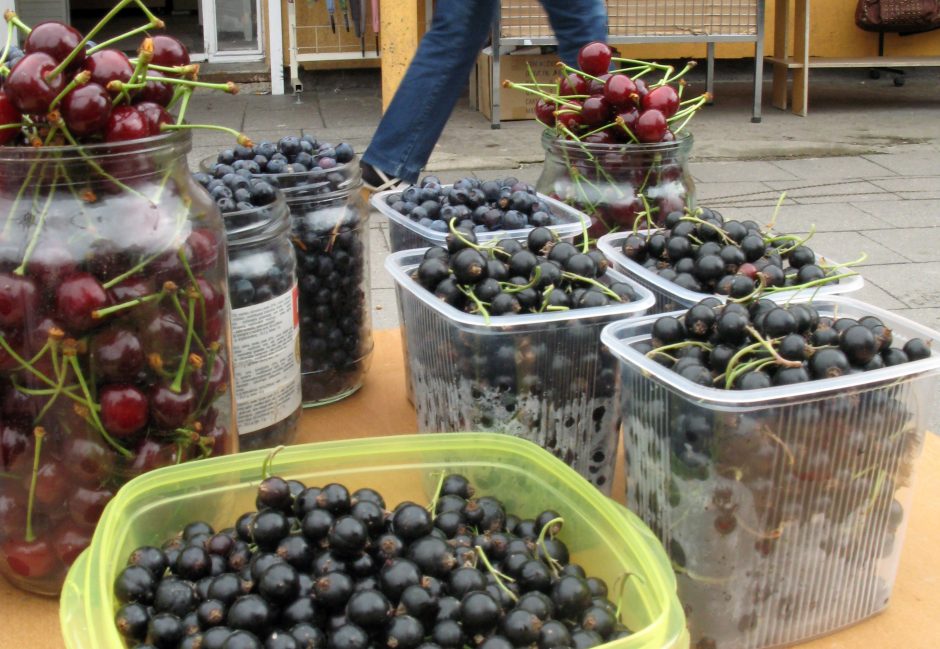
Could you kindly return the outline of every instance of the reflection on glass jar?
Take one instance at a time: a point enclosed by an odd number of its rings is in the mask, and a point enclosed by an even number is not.
[[[654,224],[661,224],[669,212],[695,209],[694,182],[688,168],[688,159],[693,141],[692,134],[682,134],[676,141],[651,144],[595,144],[555,138],[547,129],[541,137],[546,156],[542,172],[536,186],[537,191],[558,199],[584,212],[594,220],[588,235],[598,237],[610,232],[633,228],[636,221],[641,218],[640,227],[648,224],[647,216]]]
[[[69,565],[87,544],[104,507],[126,480],[158,467],[238,450],[232,415],[229,309],[222,221],[209,196],[192,180],[186,162],[191,137],[183,132],[122,143],[74,147],[0,148],[0,494],[0,570],[18,586],[48,595],[58,592]]]

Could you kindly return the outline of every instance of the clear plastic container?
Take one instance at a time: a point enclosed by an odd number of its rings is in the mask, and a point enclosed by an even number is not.
[[[303,405],[307,407],[329,404],[349,396],[361,387],[370,362],[373,346],[371,324],[370,297],[368,208],[361,194],[362,180],[358,175],[340,190],[331,185],[310,185],[293,189],[286,195],[292,222],[292,239],[296,249],[299,296],[301,377]]]
[[[847,376],[757,390],[724,390],[696,385],[639,353],[631,345],[649,340],[654,316],[606,326],[600,338],[620,360],[623,385],[623,436],[626,458],[628,505],[656,532],[668,550],[677,573],[681,599],[688,617],[693,646],[720,649],[756,649],[797,643],[864,620],[887,607],[897,570],[909,509],[914,463],[920,452],[940,370],[940,356]],[[895,347],[916,336],[938,348],[940,333],[862,302],[838,296],[813,301],[820,314],[846,317],[877,316],[893,331]]]
[[[666,555],[647,527],[599,493],[562,463],[528,442],[505,437],[464,433],[460,434],[404,436],[290,446],[274,458],[272,470],[275,474],[317,486],[338,480],[352,489],[368,486],[381,490],[390,504],[406,500],[428,502],[442,470],[460,472],[472,480],[479,495],[495,495],[512,511],[529,516],[551,507],[566,519],[559,537],[568,545],[573,561],[581,563],[588,573],[612,582],[625,574],[621,619],[635,633],[604,646],[614,649],[688,649],[688,636]],[[262,463],[269,454],[259,451],[155,472],[124,487],[107,510],[89,549],[80,556],[69,574],[60,601],[61,628],[67,649],[122,649],[124,645],[114,625],[113,584],[131,550],[145,544],[159,544],[189,520],[203,519],[219,528],[232,525],[239,514],[253,509]]]
[[[301,412],[300,359],[296,351],[299,345],[298,293],[296,275],[296,259],[290,235],[291,222],[289,209],[282,193],[277,191],[274,203],[252,209],[224,214],[229,264],[229,292],[232,303],[233,358],[236,413],[241,450],[252,450],[292,443]]]
[[[395,210],[386,202],[389,194],[400,193],[396,190],[390,190],[372,195],[370,202],[373,207],[389,219],[389,235],[391,252],[435,246],[445,246],[447,232],[440,232],[424,226]],[[561,220],[561,224],[548,226],[562,240],[571,241],[582,232],[585,227],[590,227],[592,219],[581,212],[561,202],[539,193],[538,198],[548,204],[554,214]],[[524,240],[532,227],[515,230],[501,230],[477,233],[477,239],[480,243],[507,238]]]
[[[651,313],[662,313],[690,307],[706,297],[714,296],[723,302],[727,300],[727,296],[715,294],[691,291],[661,277],[648,269],[626,257],[622,251],[623,242],[633,231],[611,233],[600,238],[596,245],[611,262],[613,267],[652,291],[656,299],[656,304]],[[852,275],[834,283],[808,289],[773,292],[766,294],[768,298],[778,300],[802,299],[843,294],[859,290],[864,286],[864,280],[861,275]],[[648,235],[651,230],[638,230],[639,234]]]
[[[634,283],[639,299],[629,303],[560,312],[493,317],[488,324],[482,316],[468,314],[442,302],[408,275],[423,258],[424,249],[392,253],[385,262],[396,283],[406,356],[406,365],[421,432],[444,432],[469,429],[510,434],[535,442],[566,462],[605,493],[610,493],[620,420],[617,360],[599,346],[600,328],[613,321],[644,314],[653,303],[652,293]],[[607,274],[612,280],[630,282],[622,275],[608,269]]]

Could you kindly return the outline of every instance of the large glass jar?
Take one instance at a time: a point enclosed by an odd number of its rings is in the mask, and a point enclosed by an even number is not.
[[[685,132],[674,141],[649,144],[596,144],[557,138],[547,129],[541,139],[546,156],[542,172],[536,184],[537,191],[558,199],[592,217],[593,223],[588,234],[595,238],[610,232],[633,228],[635,221],[641,219],[641,228],[648,223],[646,213],[653,223],[661,224],[670,212],[695,208],[694,182],[688,168],[688,160],[693,142],[692,134]]]
[[[362,179],[356,175],[340,185],[324,184],[288,190],[287,199],[291,211],[293,240],[297,252],[298,272],[303,403],[305,407],[328,404],[349,396],[360,388],[371,359],[373,344],[371,333],[369,255],[368,207],[361,193]]]
[[[229,287],[232,304],[234,387],[238,428],[241,450],[252,450],[290,443],[294,438],[301,410],[298,297],[296,278],[296,259],[290,236],[290,213],[282,193],[278,192],[273,203],[251,209],[224,214],[229,260]]]
[[[204,190],[192,180],[185,160],[191,144],[190,135],[180,132],[117,144],[30,148],[0,147],[0,472],[0,571],[19,587],[46,594],[58,592],[69,565],[88,543],[104,506],[127,479],[161,466],[237,451],[231,392],[230,334],[224,234],[219,212]]]

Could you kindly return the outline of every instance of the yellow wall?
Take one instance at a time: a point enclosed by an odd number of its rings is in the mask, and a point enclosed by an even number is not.
[[[814,56],[847,57],[877,56],[877,34],[859,29],[854,22],[855,0],[810,0],[811,12],[810,53]],[[885,39],[885,56],[940,56],[940,30],[904,37],[888,32]],[[617,46],[625,56],[650,59],[662,59],[705,58],[705,44],[688,44],[684,43],[664,44],[642,44]],[[719,43],[716,47],[716,58],[745,58],[754,56],[754,43]],[[766,9],[765,24],[765,54],[771,54],[773,50],[773,33],[775,0],[765,0]]]

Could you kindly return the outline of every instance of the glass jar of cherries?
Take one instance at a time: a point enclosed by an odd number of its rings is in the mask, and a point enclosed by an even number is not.
[[[237,439],[232,406],[229,310],[223,228],[218,209],[188,171],[186,157],[192,143],[186,130],[122,142],[58,147],[0,147],[0,572],[23,588],[46,594],[57,593],[69,565],[88,544],[102,510],[124,482],[153,468],[236,451]]]

